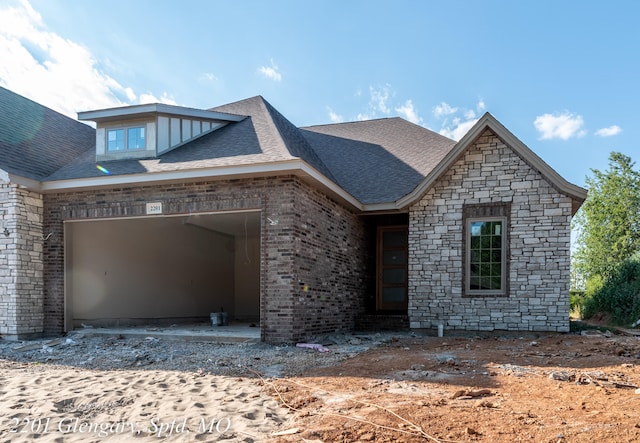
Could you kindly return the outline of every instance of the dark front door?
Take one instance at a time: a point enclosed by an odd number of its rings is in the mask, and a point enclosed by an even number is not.
[[[377,310],[407,310],[408,302],[408,230],[406,226],[384,226],[377,229],[377,299],[376,304]]]

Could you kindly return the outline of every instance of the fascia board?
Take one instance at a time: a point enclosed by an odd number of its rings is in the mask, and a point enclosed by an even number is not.
[[[241,175],[266,175],[281,172],[291,172],[298,168],[297,161],[285,161],[285,162],[244,165],[197,169],[120,175],[61,180],[44,182],[42,188],[44,192],[97,188],[111,186],[147,184],[185,180],[209,178],[233,177]]]
[[[396,202],[387,202],[385,203],[381,203],[367,204],[363,205],[363,212],[389,213],[396,213],[400,211],[403,207]]]
[[[9,174],[8,172],[0,168],[0,182],[4,182],[6,183],[10,181]]]
[[[543,177],[549,181],[558,191],[572,198],[581,202],[587,198],[587,190],[567,181],[538,156],[489,113],[487,111],[478,121],[460,140],[444,158],[437,167],[432,170],[414,190],[400,199],[395,203],[398,209],[411,205],[423,195],[432,185],[487,128],[491,130],[519,155],[533,168],[539,171]]]
[[[154,104],[137,105],[99,110],[78,112],[78,120],[95,121],[148,114],[167,114],[185,117],[191,117],[235,122],[243,120],[246,116],[237,115],[205,110],[156,103]]]
[[[559,174],[547,163],[543,160],[533,151],[529,148],[490,114],[488,114],[492,121],[488,127],[509,146],[513,148],[530,166],[537,170],[559,191],[577,200],[584,201],[587,196],[587,190],[566,180]]]
[[[8,178],[8,182],[17,184],[20,186],[37,192],[41,192],[42,188],[42,182],[32,179],[9,173],[7,174]],[[0,180],[2,179],[2,175],[0,172]]]
[[[45,193],[51,193],[59,191],[80,190],[114,186],[131,185],[138,185],[180,181],[188,181],[211,178],[225,178],[250,177],[289,174],[310,178],[327,191],[343,200],[357,210],[363,211],[363,205],[347,192],[307,163],[299,159],[286,160],[286,161],[257,164],[176,171],[97,177],[43,182],[41,189]]]
[[[365,211],[365,206],[354,197],[338,185],[316,169],[304,161],[300,161],[300,170],[317,182],[324,188],[350,205],[355,209],[361,211]]]

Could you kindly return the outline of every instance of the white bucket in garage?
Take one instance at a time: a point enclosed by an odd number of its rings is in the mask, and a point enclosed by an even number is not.
[[[212,327],[213,326],[228,326],[228,313],[226,312],[216,312],[214,313],[210,313],[210,318]]]

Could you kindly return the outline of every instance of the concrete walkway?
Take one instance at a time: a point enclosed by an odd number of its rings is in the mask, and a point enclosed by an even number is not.
[[[260,341],[260,326],[252,327],[247,323],[235,323],[225,326],[212,326],[206,323],[197,324],[162,326],[110,327],[83,327],[74,329],[73,333],[85,335],[101,335],[120,336],[128,338],[133,337],[150,337],[168,339],[202,341],[207,341],[223,343],[255,343]]]

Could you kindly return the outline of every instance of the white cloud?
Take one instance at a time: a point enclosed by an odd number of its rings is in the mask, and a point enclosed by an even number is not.
[[[388,103],[389,99],[395,94],[390,85],[386,85],[377,89],[371,86],[370,87],[370,105],[373,110],[381,112],[383,114],[388,115],[391,113],[391,109],[389,108]]]
[[[201,76],[201,78],[207,81],[214,82],[218,81],[219,79],[215,74],[206,72],[208,73],[203,73]]]
[[[171,105],[177,105],[176,101],[165,92],[160,98],[158,98],[152,94],[148,93],[144,93],[140,95],[139,99],[139,103],[142,104],[157,103],[161,103]]]
[[[342,123],[344,120],[343,116],[338,114],[334,112],[332,108],[328,107],[327,108],[329,115],[330,121],[333,123]]]
[[[258,70],[262,75],[268,79],[278,82],[282,81],[282,76],[277,65],[275,63],[273,59],[270,59],[271,66],[261,66]]]
[[[389,116],[392,112],[393,107],[390,103],[395,96],[395,92],[391,85],[387,84],[380,87],[369,86],[369,101],[367,104],[367,109],[357,114],[356,120],[361,121],[379,118],[380,115],[384,116]],[[363,92],[359,89],[355,93],[355,97],[361,97]]]
[[[457,117],[452,120],[452,122],[444,126],[440,129],[439,133],[444,136],[452,139],[457,141],[461,139],[475,124],[479,120],[475,118],[468,120],[463,120]]]
[[[438,118],[449,115],[453,114],[457,112],[458,108],[451,107],[450,105],[445,102],[443,102],[433,108],[433,112],[434,116]]]
[[[415,108],[411,99],[408,99],[404,104],[400,106],[395,108],[396,112],[397,112],[403,117],[407,120],[415,124],[422,124],[423,120],[418,114],[416,108]]]
[[[600,129],[595,132],[595,135],[603,137],[607,137],[612,136],[619,134],[622,130],[618,125],[612,125],[612,126]]]
[[[73,118],[77,118],[77,112],[95,109],[115,107],[135,103],[138,97],[133,89],[122,85],[102,70],[92,54],[87,48],[60,35],[48,31],[40,15],[35,11],[27,0],[22,0],[19,6],[0,8],[0,85]]]
[[[441,119],[441,127],[438,132],[442,135],[457,141],[461,139],[475,124],[478,120],[477,113],[483,112],[486,107],[484,100],[479,100],[475,106],[475,110],[471,108],[454,107],[445,102],[442,102],[433,108],[433,113],[435,117]]]
[[[557,139],[567,140],[573,137],[581,137],[587,133],[583,130],[584,121],[582,116],[565,111],[564,113],[544,114],[536,117],[534,124],[535,128],[540,134],[540,138],[544,140],[549,139]]]
[[[128,101],[132,103],[136,101],[136,95],[132,88],[128,87],[124,89],[124,92],[126,96]]]

